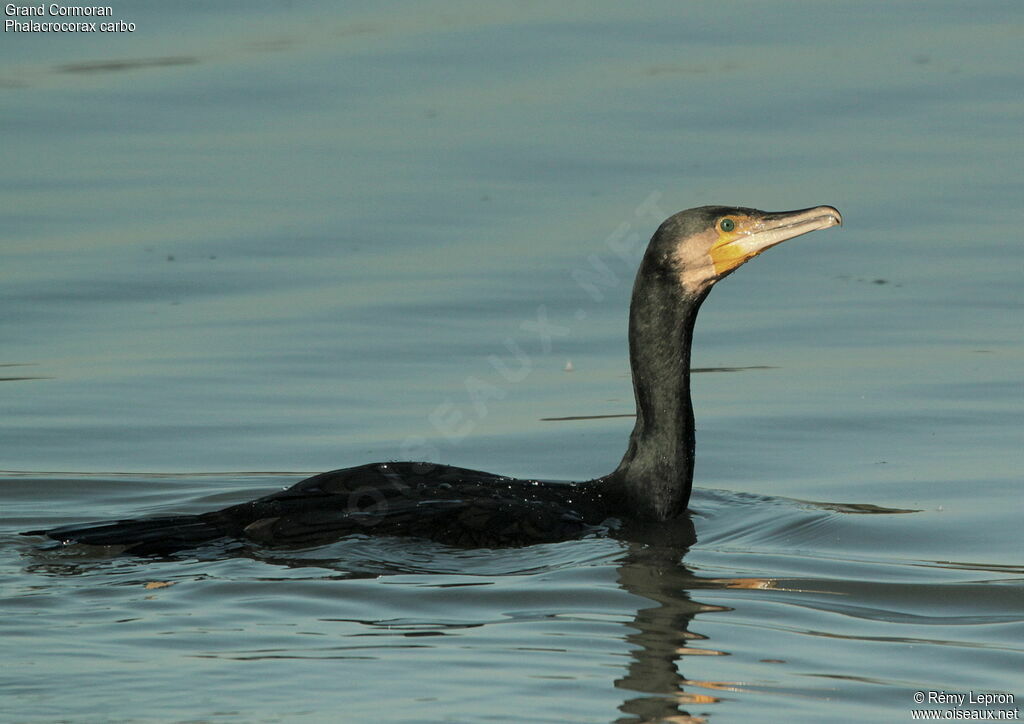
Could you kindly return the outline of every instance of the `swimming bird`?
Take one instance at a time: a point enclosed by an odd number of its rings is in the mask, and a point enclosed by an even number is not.
[[[823,206],[784,212],[766,212],[743,207],[706,206],[679,212],[663,222],[652,236],[635,277],[629,317],[629,349],[637,417],[624,455],[616,469],[601,478],[573,483],[520,479],[446,465],[418,462],[380,462],[322,473],[261,498],[208,513],[82,524],[25,532],[67,543],[117,547],[131,554],[166,554],[223,539],[275,546],[315,545],[356,533],[421,537],[457,546],[494,547],[559,541],[579,537],[616,521],[639,523],[669,521],[685,512],[692,486],[695,438],[689,379],[692,334],[699,308],[715,284],[751,258],[788,239],[843,223],[836,208]]]

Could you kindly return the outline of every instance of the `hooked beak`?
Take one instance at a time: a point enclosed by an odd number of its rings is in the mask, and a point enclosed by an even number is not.
[[[733,228],[727,231],[718,227],[718,238],[711,248],[710,255],[718,277],[724,276],[750,259],[768,249],[785,241],[810,232],[842,224],[842,216],[838,210],[830,206],[820,206],[801,210],[730,216]]]

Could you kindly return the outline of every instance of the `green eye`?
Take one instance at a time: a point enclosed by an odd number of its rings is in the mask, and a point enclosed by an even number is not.
[[[732,232],[735,228],[735,223],[732,219],[726,218],[721,220],[719,225],[720,229],[724,232]]]

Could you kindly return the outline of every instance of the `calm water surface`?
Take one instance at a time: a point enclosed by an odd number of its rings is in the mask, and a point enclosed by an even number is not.
[[[113,7],[137,31],[118,35],[4,33],[0,53],[0,597],[0,719],[12,721],[910,721],[915,692],[1014,694],[1016,702],[960,709],[1014,711],[1024,696],[1024,549],[1021,544],[1024,354],[1022,338],[1024,9],[1018,2],[578,4],[373,3],[133,3]],[[847,226],[775,248],[717,287],[702,310],[694,349],[698,463],[689,519],[644,541],[607,536],[518,550],[455,550],[417,540],[357,538],[309,550],[206,549],[167,561],[45,548],[17,531],[91,519],[209,510],[291,484],[307,473],[378,460],[424,458],[515,475],[581,480],[612,470],[625,446],[633,409],[625,340],[628,293],[640,249],[664,215],[706,202],[786,209],[829,203],[843,210]],[[517,365],[517,382],[497,376],[491,357]]]

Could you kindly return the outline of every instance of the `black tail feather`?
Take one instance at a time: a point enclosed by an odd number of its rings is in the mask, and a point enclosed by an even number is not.
[[[42,530],[27,531],[22,535],[40,535],[62,542],[98,546],[125,546],[125,551],[137,554],[165,554],[196,546],[226,536],[225,529],[207,516],[184,515],[178,516],[87,523]]]

